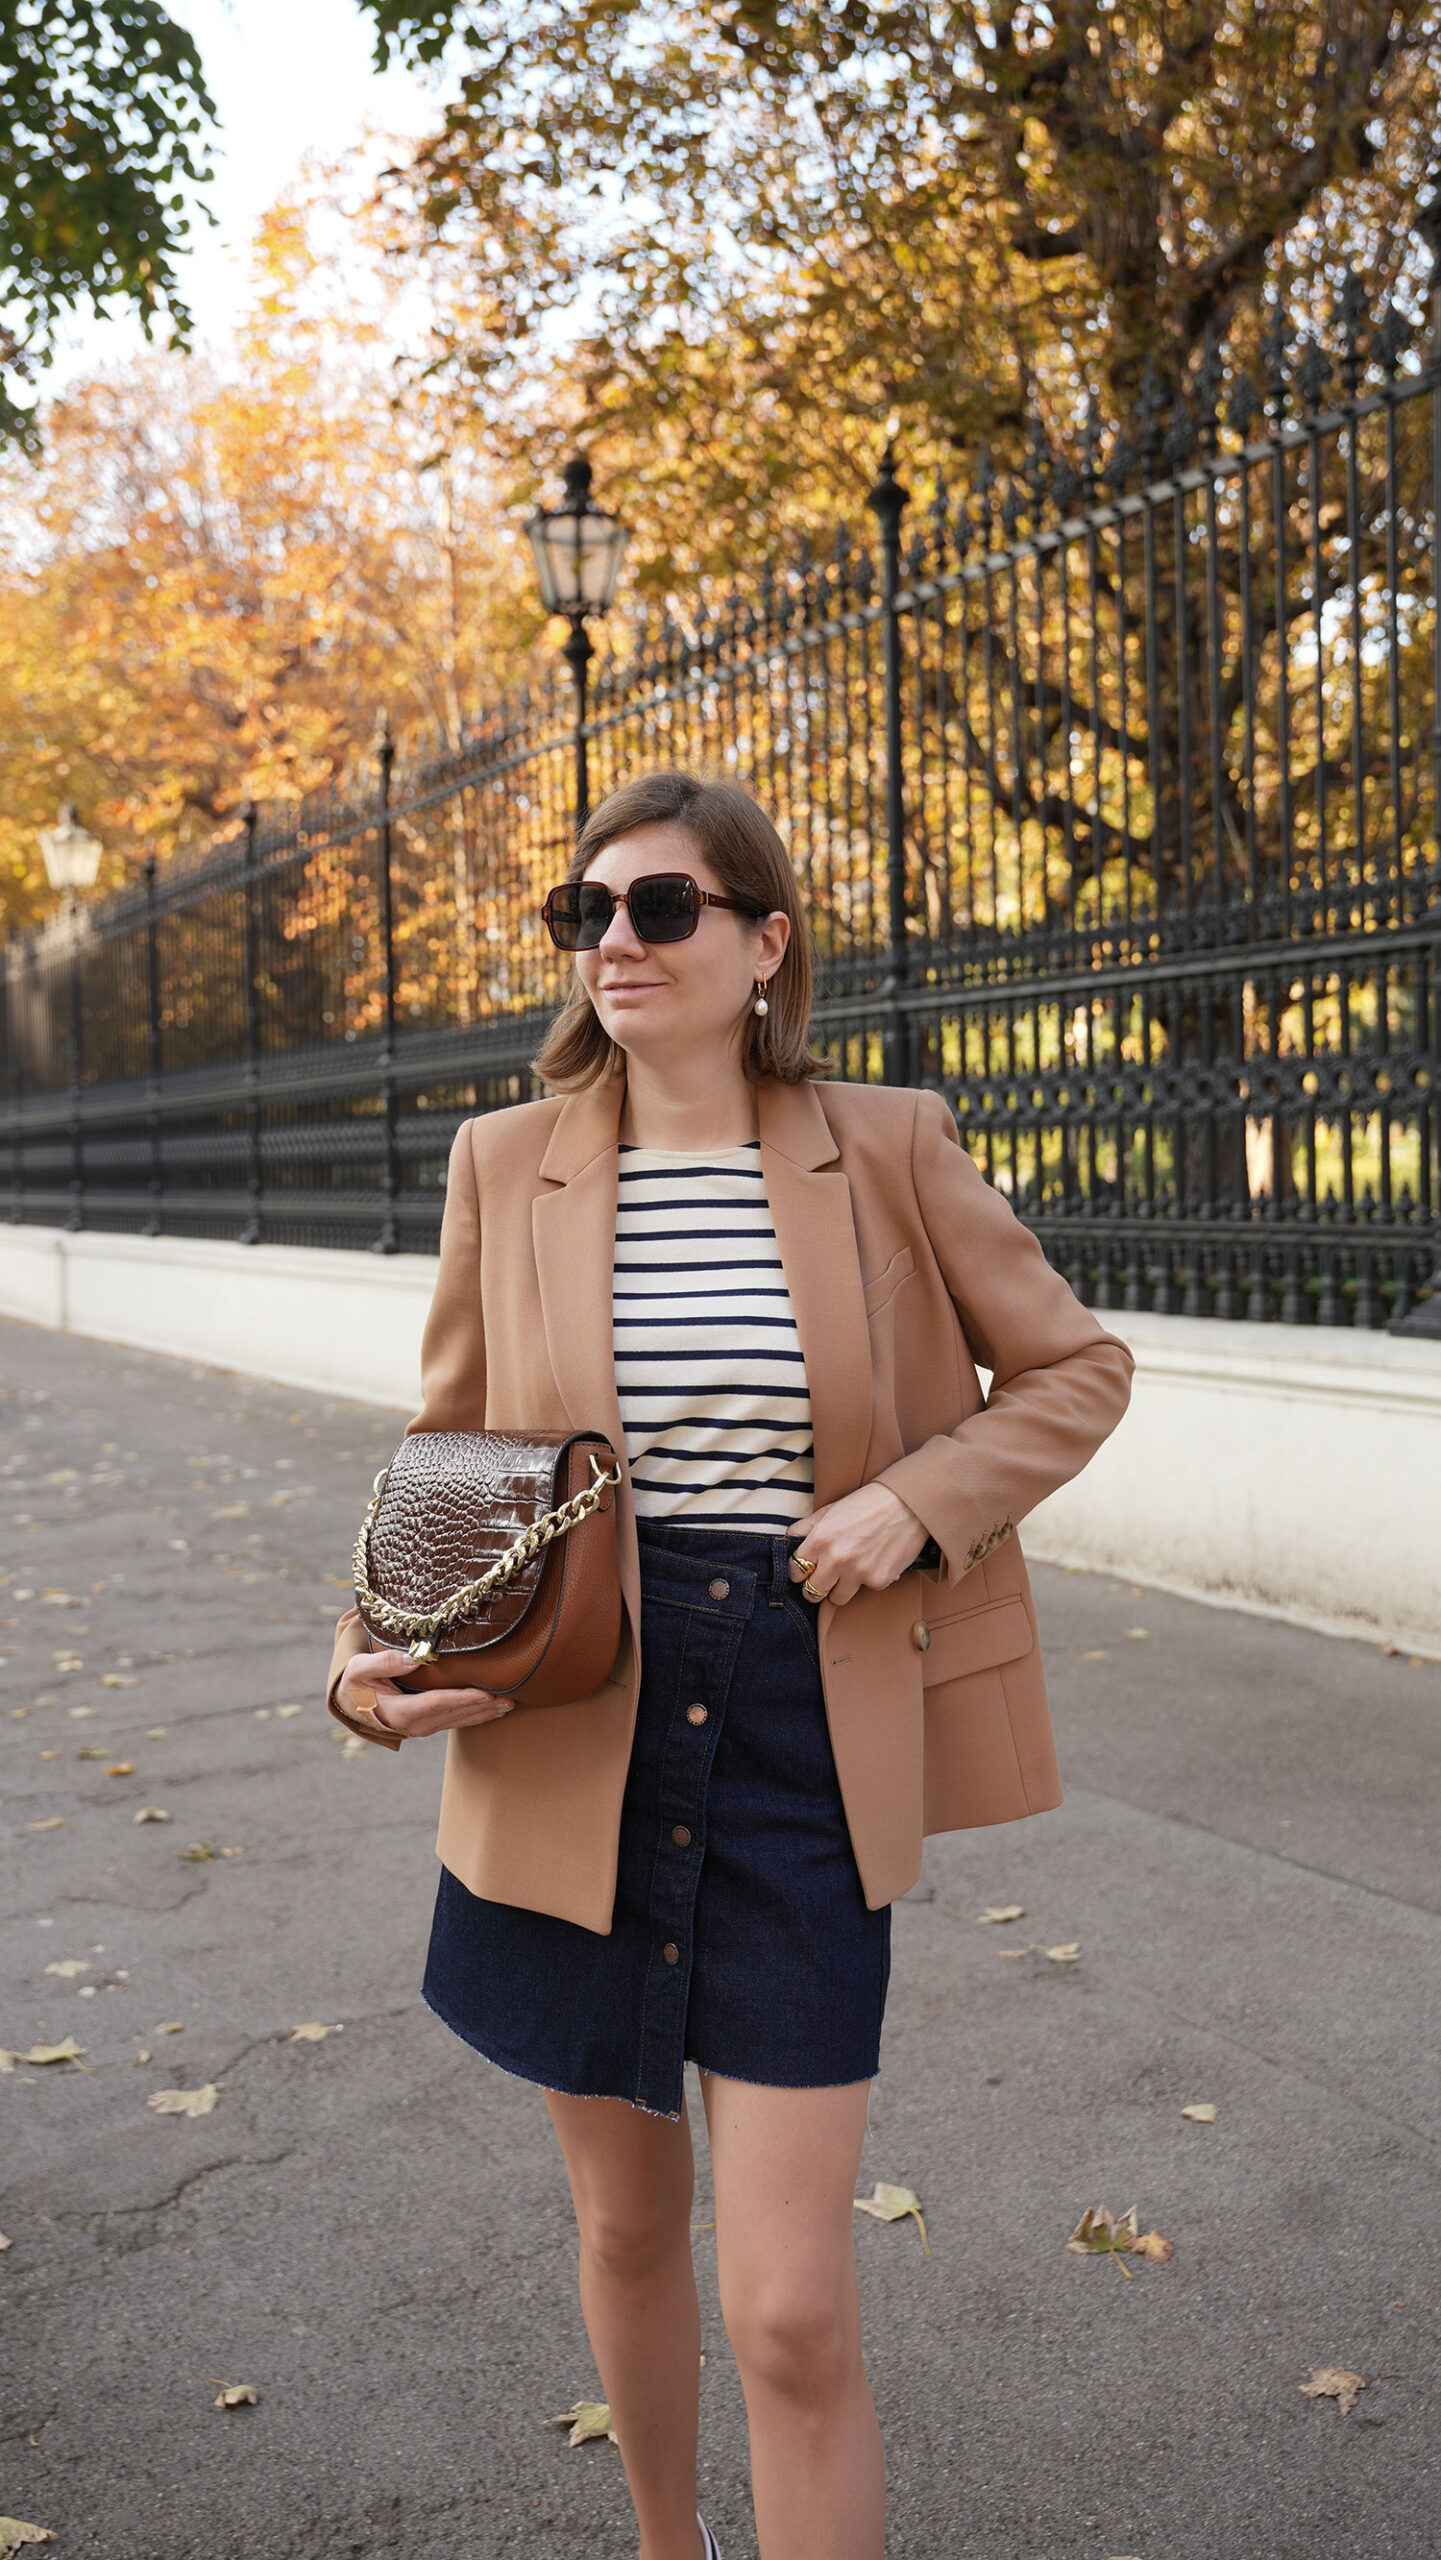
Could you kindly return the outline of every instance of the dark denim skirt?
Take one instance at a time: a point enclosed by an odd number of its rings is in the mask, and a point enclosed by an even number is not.
[[[776,2087],[835,2087],[875,2076],[889,1969],[890,1910],[868,1911],[847,1829],[827,1728],[813,1611],[786,1572],[794,1537],[640,1524],[642,1682],[620,1831],[617,1895],[610,1935],[476,1896],[442,1870],[424,1983],[424,1999],[458,2035],[508,2072],[565,2094],[616,2097],[664,2117],[682,2113],[684,2061],[723,2076]]]

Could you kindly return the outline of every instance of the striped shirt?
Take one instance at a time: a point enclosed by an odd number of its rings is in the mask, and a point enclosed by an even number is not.
[[[638,1518],[775,1534],[813,1507],[813,1456],[810,1399],[803,1357],[766,1195],[758,1141],[701,1155],[621,1146],[613,1290],[615,1373]]]

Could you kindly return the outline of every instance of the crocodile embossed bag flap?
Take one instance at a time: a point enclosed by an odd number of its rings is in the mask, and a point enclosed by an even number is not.
[[[613,1490],[622,1475],[609,1440],[599,1432],[564,1433],[415,1433],[405,1437],[378,1478],[355,1547],[353,1564],[358,1610],[372,1649],[403,1648],[417,1667],[397,1684],[405,1688],[473,1687],[539,1704],[584,1697],[605,1682],[621,1637],[621,1608]]]

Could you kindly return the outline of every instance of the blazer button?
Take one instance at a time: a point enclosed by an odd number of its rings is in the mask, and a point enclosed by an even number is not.
[[[679,1947],[673,1942],[667,1942],[662,1950],[664,1960],[668,1965],[673,1966],[679,1962]]]
[[[929,1648],[931,1641],[931,1635],[929,1627],[925,1621],[917,1621],[912,1625],[911,1636],[913,1644],[917,1650],[923,1652]]]
[[[709,1594],[713,1599],[722,1600],[729,1596],[730,1588],[729,1581],[721,1576],[711,1580],[708,1586]]]
[[[674,1844],[681,1848],[687,1847],[691,1844],[692,1836],[690,1829],[683,1825],[675,1825],[672,1830],[671,1836]]]
[[[703,1726],[708,1718],[708,1711],[704,1705],[697,1702],[689,1707],[686,1712],[688,1722],[696,1727]]]

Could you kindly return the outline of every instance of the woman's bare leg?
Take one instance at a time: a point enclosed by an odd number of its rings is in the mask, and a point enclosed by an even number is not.
[[[641,2534],[640,2560],[700,2560],[696,2494],[700,2326],[690,2235],[694,2174],[689,2125],[648,2115],[619,2100],[546,2095],[563,2148],[580,2232],[580,2294],[587,2329],[617,2435]]]
[[[885,2483],[880,2435],[863,2363],[853,2237],[853,2201],[870,2085],[787,2091],[702,2074],[715,2188],[720,2297],[747,2403],[757,2532],[762,2560],[882,2560],[885,2536]]]

